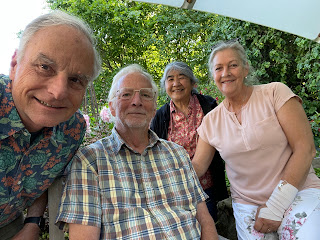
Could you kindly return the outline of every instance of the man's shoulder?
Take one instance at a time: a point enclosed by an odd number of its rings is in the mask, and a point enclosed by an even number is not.
[[[84,126],[86,125],[86,122],[83,116],[83,115],[80,110],[76,111],[67,121],[60,123],[60,125],[66,125],[67,128],[71,128],[73,127],[80,128],[81,131],[85,131],[86,130]]]
[[[2,74],[0,74],[0,82],[4,81],[8,81],[9,79],[10,78],[6,75]]]
[[[112,150],[113,152],[116,146],[117,145],[115,141],[114,136],[110,135],[104,138],[100,139],[95,142],[88,145],[84,146],[80,149],[82,155],[94,155],[96,156],[100,154],[111,153]]]
[[[54,129],[56,138],[56,140],[60,140],[64,142],[67,140],[67,144],[71,144],[70,147],[74,144],[79,145],[81,144],[85,134],[86,128],[86,123],[84,118],[80,111],[77,111],[76,113],[72,115],[70,119],[57,125]]]
[[[10,89],[11,87],[11,81],[8,76],[1,74],[0,75],[0,97],[2,98],[12,91]]]

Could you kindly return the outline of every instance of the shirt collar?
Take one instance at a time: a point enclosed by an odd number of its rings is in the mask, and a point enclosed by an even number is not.
[[[0,76],[0,141],[8,137],[13,135],[18,132],[22,131],[26,134],[31,135],[29,131],[25,127],[19,115],[14,103],[12,95],[12,81],[6,76]],[[50,127],[42,129],[46,136],[50,136],[53,133],[55,133],[56,127]]]
[[[113,152],[118,153],[123,145],[124,145],[130,149],[132,150],[132,148],[126,144],[117,131],[114,126],[111,134],[113,138],[114,144]],[[153,147],[159,140],[160,142],[160,140],[156,133],[149,129],[148,131],[149,141],[149,145],[145,149]]]
[[[192,92],[190,98],[190,100],[188,106],[189,111],[191,109],[192,109],[195,104],[195,102],[196,94],[195,96]],[[170,113],[177,112],[174,102],[173,102],[171,98],[169,105],[170,107]]]

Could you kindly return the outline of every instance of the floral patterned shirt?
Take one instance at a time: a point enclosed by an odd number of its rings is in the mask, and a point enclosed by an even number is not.
[[[188,108],[188,115],[186,116],[181,112],[177,111],[175,106],[172,100],[170,102],[170,108],[171,118],[170,123],[168,129],[168,140],[176,143],[184,147],[187,151],[191,160],[193,159],[196,150],[196,146],[198,141],[198,136],[197,129],[200,125],[204,116],[201,106],[196,95],[191,95]],[[208,170],[200,179],[201,186],[205,189],[207,189],[213,186],[212,177],[211,172]]]
[[[19,116],[16,108],[14,104],[11,92],[11,80],[4,75],[0,75],[0,182],[0,228],[14,220],[41,195],[47,189],[57,176],[62,175],[67,165],[79,147],[83,139],[85,131],[85,121],[82,115],[78,112],[73,115],[69,120],[51,128],[44,128],[30,144],[31,135],[24,126]]]

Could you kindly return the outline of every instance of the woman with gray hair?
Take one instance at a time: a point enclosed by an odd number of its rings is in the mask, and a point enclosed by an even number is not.
[[[236,223],[238,239],[254,240],[267,239],[273,240],[282,239],[303,239],[314,240],[319,239],[320,231],[319,225],[320,219],[320,180],[316,175],[311,164],[316,152],[312,133],[309,122],[302,106],[302,100],[296,95],[284,83],[276,82],[251,86],[247,84],[247,77],[251,71],[244,49],[238,41],[220,42],[214,47],[209,59],[209,67],[216,85],[225,97],[224,101],[216,108],[204,117],[201,125],[198,129],[199,139],[195,155],[192,163],[199,177],[205,173],[210,164],[215,151],[219,151],[226,164],[226,171],[231,187],[232,204]]]
[[[217,106],[216,100],[209,96],[202,95],[197,93],[195,86],[198,80],[194,75],[192,70],[185,62],[172,62],[166,66],[163,76],[161,80],[161,85],[165,90],[171,100],[159,109],[151,123],[151,129],[161,138],[177,143],[185,148],[189,154],[191,161],[194,155],[198,138],[197,129],[200,125],[204,116]],[[209,211],[214,220],[217,221],[217,209],[216,205],[217,201],[224,199],[228,197],[225,181],[224,164],[218,153],[212,161],[210,168],[200,180],[201,185],[209,197],[206,202]]]

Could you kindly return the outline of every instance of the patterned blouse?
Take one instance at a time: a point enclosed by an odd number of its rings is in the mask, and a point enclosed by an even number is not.
[[[85,131],[85,121],[82,115],[78,112],[72,116],[69,120],[51,128],[44,128],[35,138],[32,142],[30,140],[32,136],[24,126],[15,107],[11,93],[11,80],[0,74],[0,182],[0,228],[14,220],[41,195],[42,195],[58,175],[62,175],[66,167],[78,148],[83,139]]]
[[[188,109],[188,113],[186,117],[183,112],[178,112],[172,100],[170,102],[170,109],[171,117],[169,126],[168,131],[168,140],[176,143],[184,147],[187,151],[191,160],[193,159],[196,150],[196,146],[198,141],[198,136],[197,129],[200,125],[204,116],[201,106],[195,94],[190,97]],[[201,186],[205,189],[207,189],[213,186],[212,177],[211,172],[208,170],[200,179]]]

